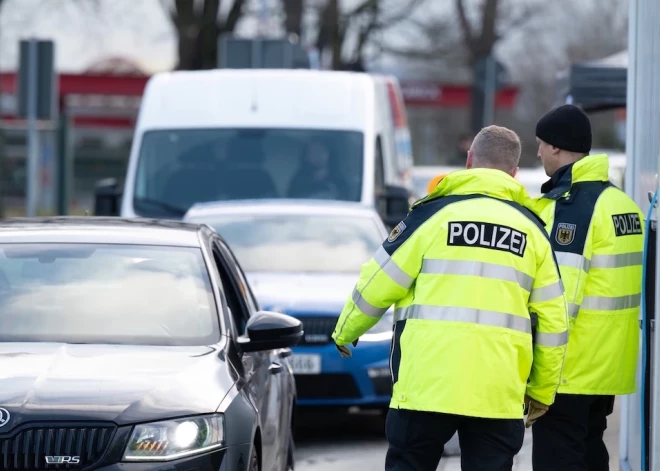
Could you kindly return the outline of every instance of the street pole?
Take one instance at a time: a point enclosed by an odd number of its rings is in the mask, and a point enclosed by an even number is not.
[[[26,217],[36,217],[37,211],[39,192],[39,134],[37,126],[37,68],[38,64],[37,51],[37,42],[34,38],[29,41],[29,57],[28,55],[29,66],[27,108],[28,108],[27,125],[27,160],[26,164],[27,170],[26,194],[27,198],[26,213]]]
[[[496,90],[496,62],[493,55],[489,54],[486,63],[485,86],[483,116],[483,128],[494,123],[495,100]]]

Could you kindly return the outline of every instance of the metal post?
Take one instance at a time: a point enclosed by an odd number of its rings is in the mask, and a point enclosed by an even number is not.
[[[61,112],[59,119],[57,146],[57,157],[58,161],[57,170],[57,175],[58,179],[57,186],[57,202],[59,215],[67,215],[68,213],[70,187],[71,151],[69,135],[70,126],[69,111],[63,106]]]
[[[494,57],[491,53],[487,58],[486,63],[485,86],[484,95],[483,128],[494,123],[495,98],[496,90],[496,62]]]
[[[37,42],[34,38],[29,41],[29,57],[28,100],[27,159],[26,163],[27,171],[26,194],[27,198],[26,211],[26,216],[33,217],[37,215],[37,211],[39,192],[39,132],[37,126],[37,68],[38,64],[37,51]]]

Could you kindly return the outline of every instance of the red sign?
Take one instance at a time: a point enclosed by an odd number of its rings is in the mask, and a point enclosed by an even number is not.
[[[404,81],[400,82],[402,91],[406,105],[411,106],[442,107],[465,107],[469,106],[471,98],[471,89],[469,86],[457,85],[443,85],[435,82],[413,81]],[[516,87],[505,87],[496,94],[496,107],[501,108],[511,108],[515,105],[515,101],[518,91]]]

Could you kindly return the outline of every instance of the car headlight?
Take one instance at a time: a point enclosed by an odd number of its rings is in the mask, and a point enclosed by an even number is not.
[[[372,342],[379,341],[387,341],[392,339],[393,333],[393,310],[390,308],[373,327],[362,336],[360,337],[360,341]]]
[[[128,444],[124,453],[123,461],[168,461],[204,452],[224,446],[224,420],[222,415],[211,415],[165,421],[139,425],[135,426]]]

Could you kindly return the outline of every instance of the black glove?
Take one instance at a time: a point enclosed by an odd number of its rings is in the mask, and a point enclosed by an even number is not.
[[[346,346],[340,346],[335,343],[335,345],[337,349],[342,357],[343,358],[348,358],[352,356],[352,353],[350,349]],[[351,344],[355,347],[356,347],[358,343],[358,339],[357,339]]]

